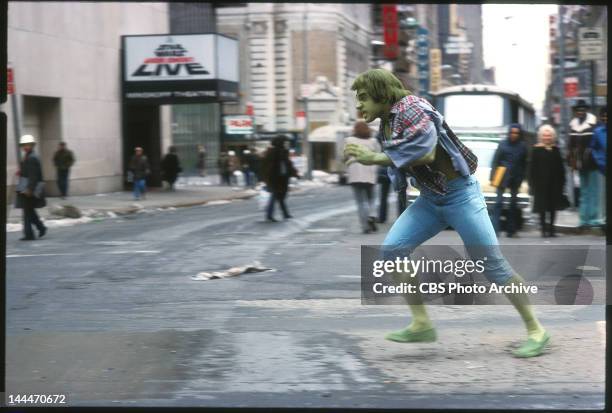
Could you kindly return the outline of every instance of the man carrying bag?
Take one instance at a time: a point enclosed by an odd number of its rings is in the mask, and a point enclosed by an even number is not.
[[[16,188],[17,195],[15,208],[23,209],[23,225],[24,237],[19,240],[25,241],[31,241],[36,239],[31,225],[35,225],[39,232],[39,237],[43,237],[46,233],[47,229],[40,219],[35,208],[41,208],[46,206],[46,201],[44,193],[44,184],[41,165],[40,161],[34,152],[35,140],[32,135],[25,135],[20,138],[20,147],[24,154],[23,158],[20,164],[19,177],[19,181]]]

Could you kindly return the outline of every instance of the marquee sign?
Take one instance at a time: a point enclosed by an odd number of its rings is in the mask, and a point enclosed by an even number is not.
[[[188,103],[200,103],[238,100],[238,45],[236,40],[217,34],[191,34],[187,35],[152,35],[122,36],[123,61],[122,65],[123,87],[123,98],[126,103],[150,103],[159,104]]]

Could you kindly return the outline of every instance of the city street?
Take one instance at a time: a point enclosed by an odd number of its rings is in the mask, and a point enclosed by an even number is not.
[[[20,232],[7,233],[6,394],[63,394],[69,406],[366,407],[391,408],[600,409],[604,407],[605,306],[601,305],[537,306],[537,313],[553,337],[548,353],[533,359],[514,359],[510,352],[525,339],[524,326],[512,306],[429,306],[429,312],[440,334],[436,343],[402,344],[384,340],[384,335],[410,323],[407,306],[362,306],[360,299],[360,244],[380,244],[391,223],[381,225],[375,234],[363,235],[357,223],[356,206],[349,186],[327,186],[289,195],[288,205],[294,220],[266,223],[255,198],[218,205],[198,206],[109,218],[101,221],[54,229],[43,239],[20,243]],[[275,271],[247,273],[232,278],[201,281],[190,278],[200,272],[221,270],[256,262]],[[604,237],[562,234],[548,243],[564,245],[602,245]],[[500,238],[502,243],[542,244],[538,231],[530,231],[515,239]],[[457,234],[446,230],[427,243],[445,245],[462,244]],[[389,206],[393,218],[395,202]]]

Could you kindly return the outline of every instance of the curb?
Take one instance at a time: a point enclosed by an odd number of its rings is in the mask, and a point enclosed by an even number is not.
[[[604,236],[606,235],[606,231],[605,227],[583,227],[571,226],[555,225],[555,231],[559,233],[578,235],[587,235]]]
[[[211,202],[226,201],[230,201],[240,199],[248,199],[257,196],[257,194],[241,194],[230,197],[214,199],[191,201],[168,205],[152,205],[141,208],[131,206],[129,207],[123,207],[108,209],[87,209],[95,212],[94,214],[111,212],[117,215],[121,216],[133,214],[143,209],[150,208],[154,209],[157,208],[183,208],[204,205]],[[65,217],[49,215],[40,217],[44,219],[64,219]],[[23,218],[14,218],[12,222],[8,216],[6,223],[21,223]]]
[[[606,235],[606,231],[605,227],[581,227],[577,226],[561,225],[555,224],[554,227],[556,233],[574,235],[583,235],[604,236]],[[524,224],[523,228],[530,230],[539,230],[540,226],[536,224]]]

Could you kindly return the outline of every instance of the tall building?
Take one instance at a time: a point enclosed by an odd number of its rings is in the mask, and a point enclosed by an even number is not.
[[[172,135],[171,144],[175,146],[183,168],[186,174],[195,173],[197,169],[198,145],[204,145],[206,152],[205,167],[210,172],[216,172],[216,162],[220,153],[222,126],[221,121],[222,103],[218,102],[171,105]],[[217,33],[214,3],[169,3],[170,33],[175,34],[212,33]]]
[[[483,76],[484,66],[482,43],[482,5],[462,4],[439,4],[438,9],[438,40],[442,50],[443,82],[444,86],[466,83],[481,83],[485,80]]]
[[[591,111],[597,115],[598,108],[607,104],[607,47],[607,6],[573,5],[569,6],[562,6],[564,11],[565,37],[564,78],[562,83],[560,77],[561,62],[559,44],[560,31],[559,24],[559,17],[556,13],[550,16],[550,58],[551,68],[548,77],[549,81],[543,107],[543,115],[558,127],[561,120],[561,102],[564,98],[566,102],[566,121],[571,117],[571,108],[579,98],[591,104],[591,94],[595,95]],[[581,29],[592,28],[601,31],[602,48],[600,58],[595,60],[581,60],[580,45],[580,37]],[[565,92],[565,81],[574,85]]]
[[[57,195],[56,174],[52,159],[59,142],[63,141],[74,151],[77,160],[71,171],[71,194],[87,194],[120,190],[123,186],[125,169],[124,158],[130,155],[125,147],[121,88],[121,36],[132,34],[167,33],[169,28],[168,3],[24,2],[10,2],[8,8],[8,59],[13,70],[16,92],[2,108],[7,115],[7,194],[12,194],[17,170],[17,151],[14,120],[17,119],[21,134],[33,134],[38,142],[36,149],[41,159],[46,187],[50,195]],[[170,125],[167,109],[156,107],[152,109],[158,122],[154,127],[160,141],[170,140]],[[17,99],[19,108],[17,114],[12,111],[11,98]],[[145,119],[141,125],[143,129],[152,125]]]
[[[357,74],[369,68],[369,47],[371,36],[369,4],[282,3],[248,3],[233,5],[227,4],[216,9],[218,32],[239,39],[241,91],[240,101],[233,105],[224,105],[224,114],[245,114],[251,104],[256,127],[260,131],[284,131],[300,129],[300,116],[305,110],[303,96],[308,95],[310,100],[318,98],[312,94],[318,93],[330,99],[318,105],[309,105],[308,112],[310,129],[329,123],[348,123],[356,118],[354,98],[349,86]],[[316,109],[326,106],[323,112]]]
[[[462,4],[458,6],[458,14],[464,28],[467,40],[472,44],[471,53],[466,54],[465,58],[467,62],[467,69],[465,74],[467,83],[483,83],[484,62],[483,57],[483,33],[482,10],[482,5],[478,4]]]
[[[396,7],[397,17],[398,39],[397,58],[390,58],[384,55],[385,46],[384,41],[385,22],[382,10],[385,4],[372,4],[372,24],[373,30],[372,53],[372,65],[390,70],[398,77],[407,88],[417,94],[428,89],[431,75],[431,71],[429,55],[431,50],[439,48],[437,33],[438,29],[437,6],[428,4],[408,4],[386,5]],[[426,85],[421,83],[424,77]]]

